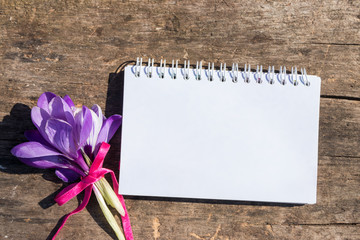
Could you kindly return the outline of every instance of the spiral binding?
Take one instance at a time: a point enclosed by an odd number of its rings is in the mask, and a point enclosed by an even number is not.
[[[230,78],[233,83],[237,83],[242,78],[245,83],[251,83],[251,76],[253,76],[255,82],[259,84],[266,82],[272,85],[276,83],[276,79],[281,85],[285,85],[289,83],[296,87],[301,83],[306,86],[311,86],[305,68],[301,68],[299,76],[296,66],[291,68],[291,73],[286,73],[286,66],[281,66],[278,72],[276,74],[274,66],[269,66],[268,71],[264,73],[262,65],[257,65],[256,70],[252,75],[251,65],[244,64],[244,70],[239,69],[238,63],[233,63],[230,72],[226,67],[226,63],[220,63],[220,70],[215,70],[214,63],[208,63],[208,69],[205,68],[205,76],[208,81],[215,81],[215,72],[217,72],[218,79],[222,82],[227,81],[227,76],[230,76]],[[165,78],[166,70],[166,59],[160,59],[160,66],[154,66],[154,59],[149,58],[147,66],[144,67],[144,73],[149,78],[153,78],[153,69],[156,68],[156,72],[161,79]],[[184,65],[181,69],[181,73],[184,80],[189,80],[191,71],[190,62],[189,60],[185,60]],[[172,79],[178,79],[178,60],[172,60],[172,63],[168,73]],[[193,71],[195,79],[199,81],[202,80],[202,70],[203,68],[202,61],[197,61],[195,69]],[[140,77],[143,67],[143,62],[142,58],[137,58],[136,63],[133,68],[134,76]]]

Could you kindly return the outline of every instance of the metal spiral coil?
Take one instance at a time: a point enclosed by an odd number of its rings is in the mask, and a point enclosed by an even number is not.
[[[275,72],[275,66],[268,66],[268,71],[264,73],[262,65],[257,65],[256,70],[252,72],[251,65],[245,64],[243,70],[240,69],[238,63],[233,63],[231,69],[227,69],[226,63],[220,63],[220,70],[215,70],[214,63],[209,62],[207,69],[205,66],[205,78],[209,81],[219,80],[223,82],[227,81],[228,76],[233,83],[238,83],[241,79],[246,83],[253,81],[259,84],[267,83],[272,85],[277,82],[282,85],[291,84],[295,86],[302,84],[306,86],[311,86],[305,68],[301,68],[299,75],[296,67],[291,67],[291,73],[287,73],[285,66],[280,66],[279,72]],[[154,66],[154,59],[148,59],[148,64],[144,66],[142,58],[137,58],[136,63],[133,67],[133,72],[136,77],[140,77],[143,71],[147,78],[152,78],[154,74],[154,67],[159,78],[164,79],[166,74],[166,59],[161,59],[159,66]],[[180,72],[184,80],[188,80],[192,77],[191,72],[193,72],[194,79],[199,81],[204,79],[202,76],[203,68],[202,61],[197,61],[195,68],[191,68],[190,62],[189,60],[185,60]],[[172,60],[172,64],[168,69],[168,73],[172,80],[178,79],[178,72],[179,68],[178,64],[178,60]]]

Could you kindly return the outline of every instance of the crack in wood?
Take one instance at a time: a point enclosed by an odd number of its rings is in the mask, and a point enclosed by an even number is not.
[[[300,223],[296,224],[287,224],[290,226],[353,226],[360,225],[360,223],[318,223],[320,224],[313,223],[315,224],[309,223],[310,224],[304,223],[302,224]]]
[[[334,99],[346,100],[353,101],[360,101],[360,97],[343,96],[334,95],[321,95],[321,98]]]
[[[328,45],[343,46],[360,46],[360,43],[334,43],[328,42],[330,43],[322,42],[311,42],[307,44],[323,45]]]
[[[324,157],[339,158],[349,158],[360,159],[360,156],[353,156],[339,155],[321,155],[318,157]]]

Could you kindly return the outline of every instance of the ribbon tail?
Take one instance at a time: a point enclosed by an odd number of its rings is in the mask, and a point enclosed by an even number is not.
[[[132,230],[129,216],[126,208],[125,203],[123,196],[119,194],[116,192],[117,195],[124,209],[125,215],[121,217],[123,228],[126,239],[127,240],[132,240],[134,239]]]
[[[52,240],[55,240],[56,237],[65,224],[68,218],[73,215],[81,211],[85,208],[89,201],[92,191],[92,186],[87,186],[89,187],[85,188],[85,194],[83,200],[79,206],[74,210],[65,216],[60,226],[57,231],[52,238]]]
[[[118,198],[124,209],[125,215],[121,217],[123,228],[126,239],[127,240],[134,240],[133,234],[131,226],[130,220],[126,207],[124,199],[122,195],[118,194],[118,190],[119,186],[115,175],[113,171],[110,171],[111,176],[114,190]]]

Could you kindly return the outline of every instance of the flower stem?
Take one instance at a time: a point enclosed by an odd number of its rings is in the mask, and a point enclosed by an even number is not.
[[[103,212],[110,225],[111,225],[115,232],[118,236],[118,233],[116,233],[117,229],[115,229],[113,225],[116,224],[116,228],[120,228],[119,227],[116,222],[111,219],[115,220],[113,216],[105,203],[105,202],[117,210],[121,216],[125,216],[125,211],[118,197],[115,193],[113,189],[104,177],[99,180],[99,181],[95,182],[93,187],[96,197]],[[90,169],[92,162],[90,158],[89,158],[83,149],[82,149],[81,153],[85,161],[89,167]],[[120,231],[123,237],[121,230]],[[123,239],[121,238],[119,237],[119,239]]]
[[[117,210],[121,216],[125,216],[125,212],[123,207],[114,191],[110,185],[105,178],[103,178],[98,181],[95,184],[98,189],[101,193],[105,200],[107,204],[111,206]],[[81,152],[85,160],[89,167],[89,169],[92,163],[92,162],[83,149],[82,148]]]
[[[113,189],[105,178],[103,178],[96,182],[95,184],[101,193],[105,200],[107,204],[108,204],[117,210],[121,216],[125,216],[125,212],[123,207],[121,203],[118,198]]]
[[[109,209],[106,204],[103,197],[98,189],[95,185],[93,185],[93,189],[98,202],[103,213],[108,222],[114,231],[119,240],[125,240],[125,237],[121,229],[117,223],[114,217]]]

